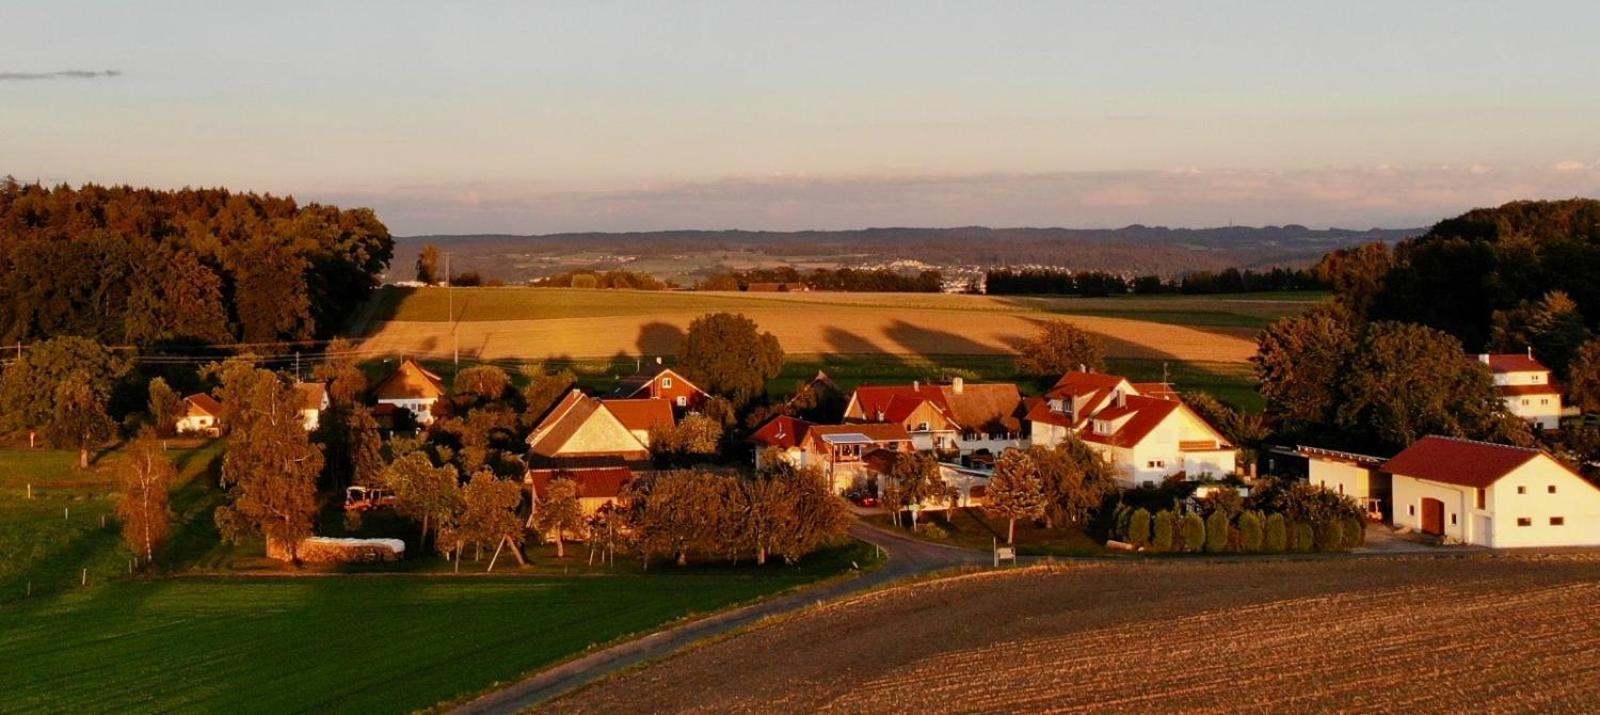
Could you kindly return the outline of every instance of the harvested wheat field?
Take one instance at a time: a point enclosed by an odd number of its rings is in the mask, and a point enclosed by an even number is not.
[[[1480,556],[1080,565],[981,574],[886,591],[828,607],[663,661],[551,703],[546,709],[565,712],[668,711],[860,712],[1099,711],[1107,712],[1362,711],[1593,712],[1600,695],[1600,554]]]
[[[1252,321],[1262,320],[1261,313],[1293,312],[1307,302],[1123,301],[1116,308],[1094,307],[1061,308],[1065,300],[1004,300],[980,296],[844,294],[772,294],[776,297],[723,294],[502,288],[457,290],[453,340],[442,291],[434,289],[394,297],[385,319],[368,329],[363,348],[370,352],[444,356],[458,346],[462,354],[484,359],[586,358],[672,353],[693,318],[712,311],[741,312],[775,334],[789,354],[972,355],[1008,354],[1046,320],[1067,320],[1104,338],[1109,357],[1233,363],[1244,362],[1254,351]],[[1224,305],[1237,305],[1237,314],[1219,308]]]

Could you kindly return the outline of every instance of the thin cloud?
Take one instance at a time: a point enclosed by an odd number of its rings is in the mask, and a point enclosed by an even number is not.
[[[0,71],[0,81],[41,81],[65,79],[89,79],[112,78],[121,76],[122,72],[118,70],[59,70],[50,72],[18,72]]]

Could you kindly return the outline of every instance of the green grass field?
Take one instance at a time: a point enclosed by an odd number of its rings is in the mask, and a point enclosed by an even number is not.
[[[448,575],[451,565],[430,552],[416,554],[389,573],[340,573],[333,569],[297,569],[263,558],[259,542],[233,546],[219,542],[211,513],[222,497],[215,483],[223,442],[175,444],[171,453],[182,475],[172,491],[173,535],[151,575],[128,576],[129,558],[114,517],[115,469],[123,454],[109,449],[86,471],[75,470],[75,452],[0,448],[0,706],[3,712],[329,711],[408,712],[477,692],[576,654],[589,646],[648,631],[690,614],[705,613],[875,563],[873,550],[855,541],[814,554],[793,567],[776,563],[760,568],[708,563],[682,568],[620,560],[615,567],[587,566],[582,546],[556,560],[553,545],[529,548],[532,565],[523,569],[504,556],[495,576],[481,574],[488,559],[464,561],[461,576]],[[364,523],[362,533],[415,539],[414,525],[377,516]],[[336,504],[324,516],[324,533],[339,532]]]

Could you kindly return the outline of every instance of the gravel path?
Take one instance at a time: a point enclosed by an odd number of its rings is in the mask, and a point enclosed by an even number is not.
[[[851,526],[850,535],[881,547],[888,555],[887,563],[874,571],[851,578],[836,579],[823,584],[672,627],[589,654],[538,673],[516,683],[482,696],[453,710],[458,715],[516,713],[640,663],[666,656],[694,643],[740,629],[765,618],[795,612],[813,605],[866,591],[897,580],[959,567],[988,565],[990,556],[986,553],[925,542],[883,530],[858,521]]]

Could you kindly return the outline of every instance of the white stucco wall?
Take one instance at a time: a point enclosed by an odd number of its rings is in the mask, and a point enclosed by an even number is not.
[[[377,401],[381,404],[391,404],[412,412],[417,422],[424,425],[431,424],[433,417],[430,410],[436,399],[430,398],[417,398],[415,399],[381,399]]]
[[[1342,462],[1310,457],[1308,469],[1308,480],[1310,484],[1323,487],[1356,499],[1363,499],[1372,497],[1370,471],[1366,468]]]
[[[1462,542],[1498,548],[1600,545],[1600,491],[1566,470],[1548,457],[1542,455],[1503,477],[1485,490],[1485,509],[1476,508],[1477,493],[1474,488],[1445,484],[1398,475],[1393,477],[1394,520],[1396,524],[1421,529],[1422,499],[1429,496],[1445,503],[1444,528],[1446,537]],[[1564,523],[1557,525],[1551,523],[1551,518],[1560,518]],[[1518,519],[1528,519],[1527,526],[1519,526]]]

